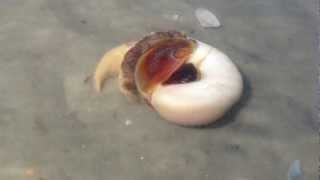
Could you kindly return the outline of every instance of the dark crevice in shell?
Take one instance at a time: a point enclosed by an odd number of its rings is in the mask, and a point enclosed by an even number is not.
[[[199,79],[199,74],[196,68],[193,64],[188,63],[183,65],[175,72],[174,72],[168,80],[163,83],[165,84],[178,84],[187,83],[195,81]]]

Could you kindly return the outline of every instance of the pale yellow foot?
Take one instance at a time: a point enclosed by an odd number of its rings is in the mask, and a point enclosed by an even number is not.
[[[119,75],[119,73],[121,69],[121,64],[123,60],[125,55],[132,46],[132,43],[126,43],[112,49],[105,54],[100,61],[97,66],[94,75],[94,86],[96,90],[96,91],[100,92],[106,79],[110,76],[114,76]]]

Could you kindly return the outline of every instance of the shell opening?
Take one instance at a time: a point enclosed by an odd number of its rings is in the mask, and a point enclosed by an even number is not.
[[[196,68],[193,64],[189,63],[185,63],[187,64],[183,64],[178,70],[174,72],[168,80],[164,82],[165,85],[174,84],[180,84],[192,82],[197,80],[200,79],[200,75]]]

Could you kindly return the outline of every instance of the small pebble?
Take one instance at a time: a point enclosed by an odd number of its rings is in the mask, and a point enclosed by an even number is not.
[[[217,28],[221,26],[221,24],[217,17],[210,11],[208,9],[202,8],[197,8],[195,11],[195,15],[199,22],[202,27],[207,28],[214,27],[212,28]]]
[[[144,157],[142,156],[140,156],[140,160],[144,160]]]

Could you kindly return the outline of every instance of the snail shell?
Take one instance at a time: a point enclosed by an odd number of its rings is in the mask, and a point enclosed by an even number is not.
[[[143,99],[165,119],[171,122],[182,125],[204,125],[215,121],[218,119],[238,101],[242,93],[243,86],[242,77],[234,63],[223,53],[217,49],[205,43],[190,38],[182,33],[174,31],[167,32],[157,32],[147,36],[135,43],[125,44],[113,49],[107,53],[98,65],[95,74],[95,87],[100,92],[104,79],[109,75],[114,74],[118,74],[119,82],[121,91],[128,97],[138,97]]]

